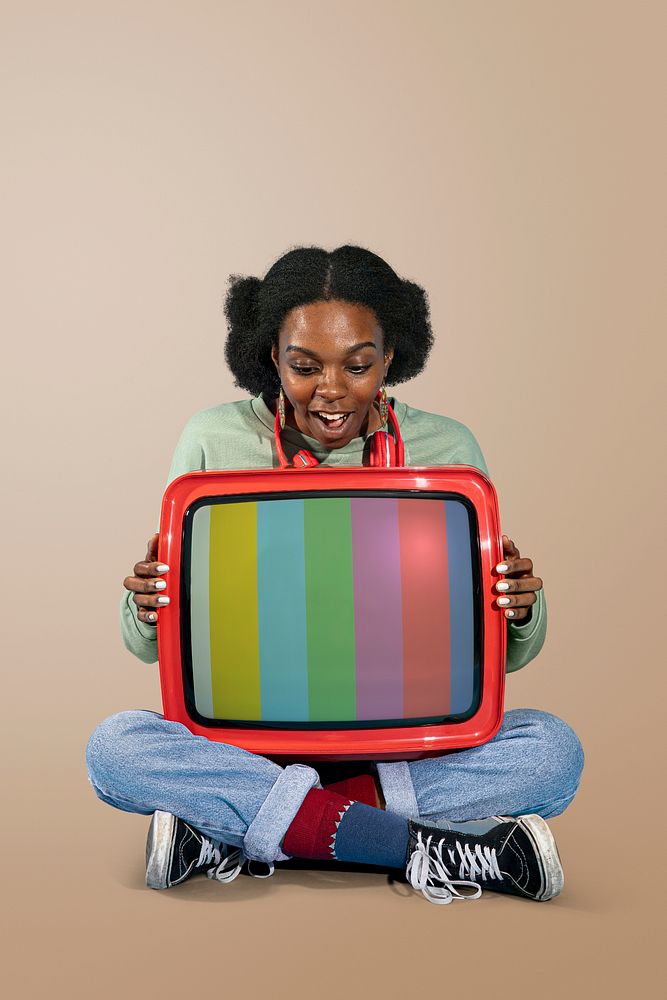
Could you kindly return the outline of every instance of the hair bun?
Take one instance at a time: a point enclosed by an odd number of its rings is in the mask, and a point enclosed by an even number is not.
[[[429,305],[427,296],[423,287],[405,278],[402,283],[405,294],[411,314],[412,322],[412,327],[414,331],[422,329],[429,325],[430,313]]]
[[[224,310],[229,323],[232,328],[254,329],[256,323],[258,299],[262,281],[255,276],[230,275],[230,286],[226,298]]]

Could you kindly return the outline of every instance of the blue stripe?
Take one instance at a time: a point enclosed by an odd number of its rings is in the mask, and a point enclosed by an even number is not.
[[[473,581],[472,574],[469,518],[465,507],[460,501],[445,501],[446,511],[450,607],[451,695],[451,714],[466,712],[470,709],[473,697],[474,635]]]
[[[307,659],[304,539],[304,501],[296,499],[257,501],[257,565],[261,719],[265,721],[308,721],[308,682]]]

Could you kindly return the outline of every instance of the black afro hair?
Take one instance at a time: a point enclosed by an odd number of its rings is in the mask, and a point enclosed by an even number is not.
[[[223,309],[228,323],[228,334],[224,350],[226,362],[234,377],[235,385],[255,395],[263,394],[270,400],[278,395],[280,388],[279,378],[271,357],[271,348],[278,340],[279,330],[286,315],[293,308],[319,301],[338,300],[366,306],[373,310],[383,331],[385,348],[394,347],[394,354],[386,379],[387,386],[409,381],[422,371],[433,343],[427,294],[421,286],[399,277],[381,257],[360,246],[344,245],[330,251],[314,246],[292,248],[275,262],[262,279],[250,276],[231,275]]]

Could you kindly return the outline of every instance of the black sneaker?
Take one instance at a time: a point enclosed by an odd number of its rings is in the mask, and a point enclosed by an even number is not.
[[[181,883],[193,875],[206,871],[207,876],[222,882],[231,882],[239,875],[245,860],[242,850],[210,839],[186,822],[168,812],[156,811],[153,815],[148,833],[146,848],[146,886],[155,889],[164,889]]]
[[[406,875],[411,885],[433,903],[449,903],[454,899],[477,899],[481,894],[482,888],[542,901],[555,897],[562,890],[564,878],[556,843],[546,822],[538,814],[528,814],[516,817],[495,816],[485,821],[488,830],[480,835],[409,819],[409,845]],[[462,894],[456,886],[475,890]]]

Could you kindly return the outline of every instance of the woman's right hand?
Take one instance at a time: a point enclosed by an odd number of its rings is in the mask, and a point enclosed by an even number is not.
[[[125,578],[122,585],[134,594],[133,599],[138,607],[137,619],[149,625],[156,625],[159,608],[169,603],[169,597],[164,594],[167,585],[161,576],[169,571],[169,565],[157,562],[157,554],[159,533],[154,533],[149,540],[145,559],[134,566],[133,575]]]

